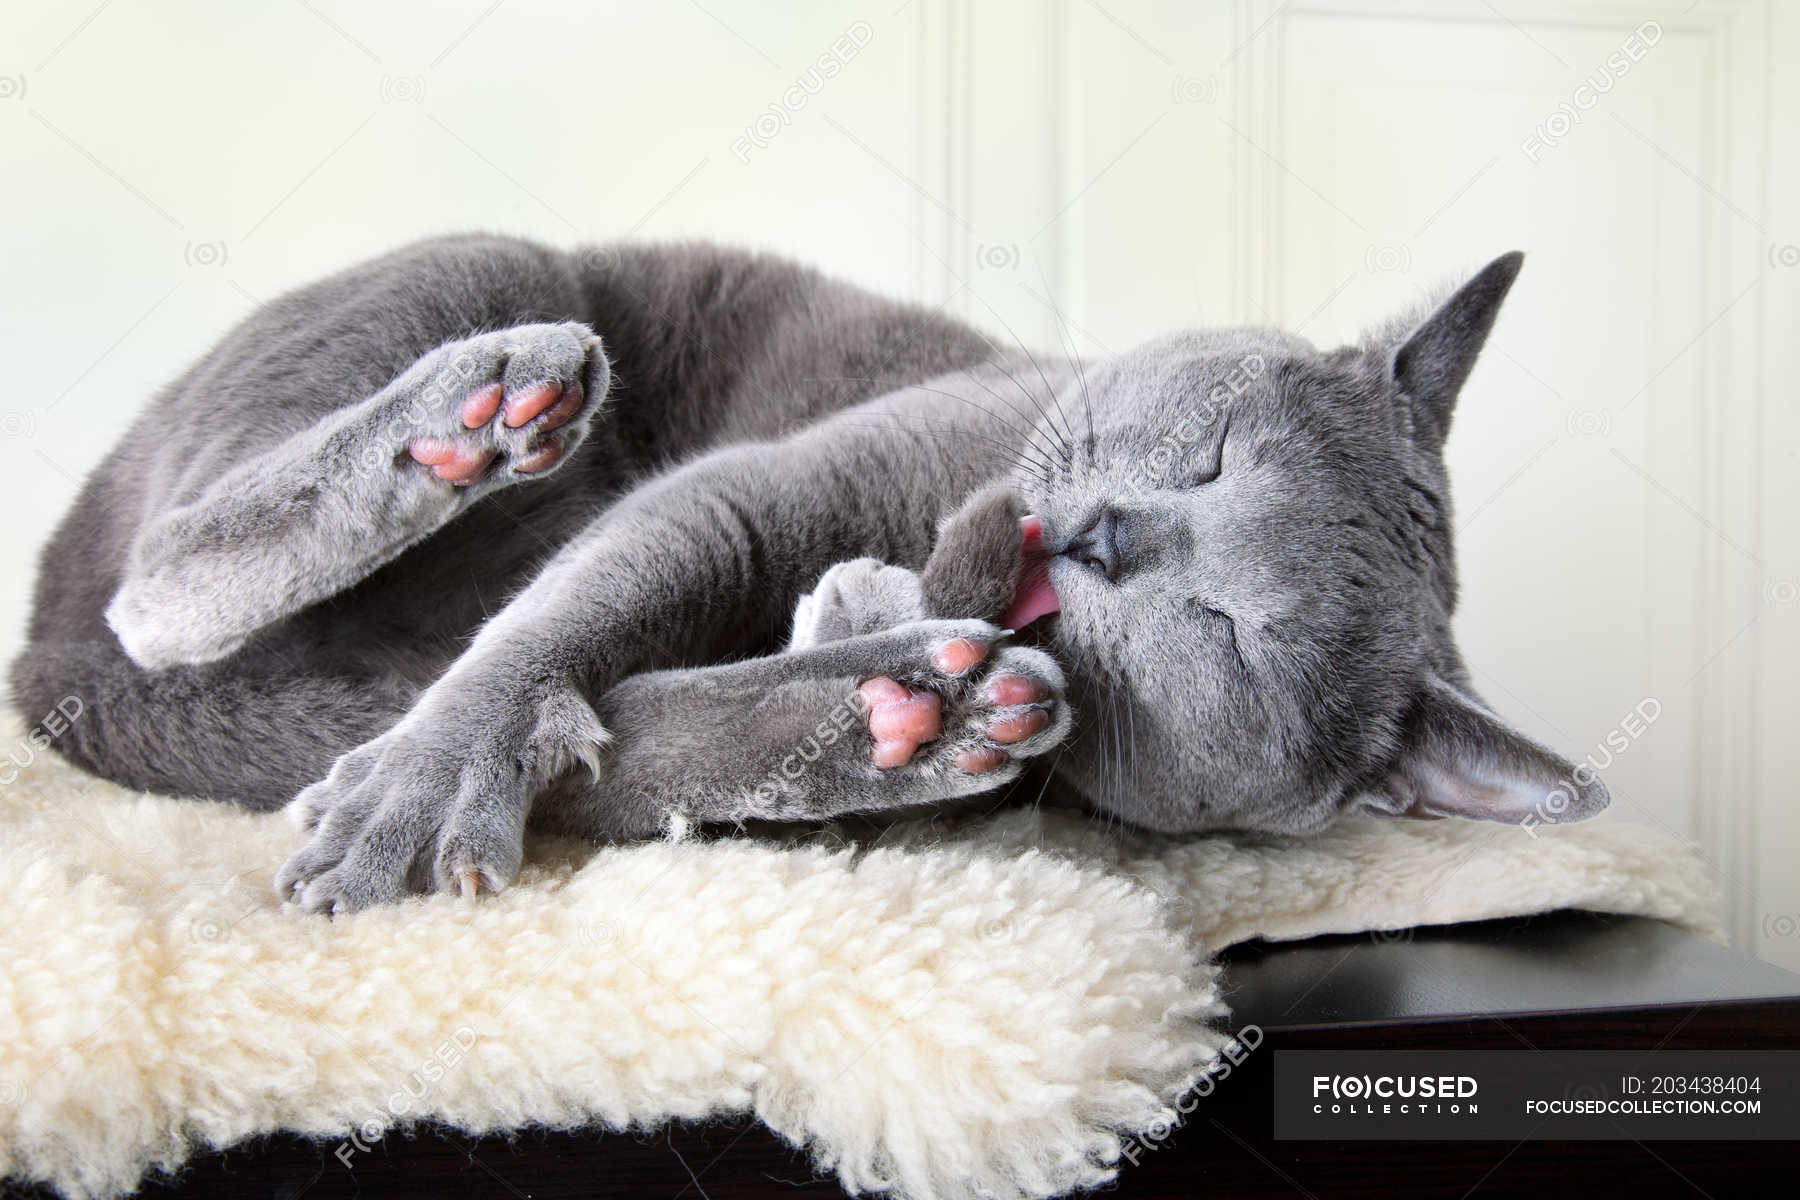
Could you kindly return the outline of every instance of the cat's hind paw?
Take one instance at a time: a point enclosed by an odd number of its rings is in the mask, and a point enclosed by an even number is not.
[[[609,385],[609,371],[599,340],[584,324],[526,325],[470,338],[429,355],[398,385],[410,431],[404,451],[413,468],[460,489],[483,483],[502,483],[545,474],[563,463],[586,435],[586,426]]]
[[[948,639],[930,649],[929,669],[913,673],[873,676],[860,684],[857,695],[865,711],[871,744],[869,760],[879,770],[945,776],[995,776],[979,781],[987,787],[1019,773],[1023,763],[1062,742],[1073,720],[1063,696],[1065,683],[1062,671],[1048,655],[1029,647],[1007,646],[995,651],[991,642],[963,635]]]

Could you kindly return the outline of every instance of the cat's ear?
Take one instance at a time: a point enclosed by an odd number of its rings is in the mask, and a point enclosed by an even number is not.
[[[1401,339],[1388,364],[1395,387],[1411,405],[1414,436],[1422,447],[1440,447],[1448,431],[1456,400],[1497,317],[1498,312],[1521,267],[1524,255],[1516,250],[1493,260]]]
[[[1460,817],[1533,826],[1572,822],[1593,816],[1607,807],[1611,797],[1590,766],[1577,766],[1503,723],[1495,714],[1447,682],[1434,677],[1426,681],[1404,723],[1401,752],[1386,774],[1355,800],[1355,806],[1387,815],[1419,817]]]

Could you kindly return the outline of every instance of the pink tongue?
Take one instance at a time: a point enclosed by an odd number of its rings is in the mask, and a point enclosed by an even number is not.
[[[1022,544],[1019,577],[1014,596],[1002,619],[1005,628],[1020,630],[1041,617],[1059,611],[1060,604],[1049,577],[1049,562],[1043,546],[1041,521],[1032,515],[1021,519]]]

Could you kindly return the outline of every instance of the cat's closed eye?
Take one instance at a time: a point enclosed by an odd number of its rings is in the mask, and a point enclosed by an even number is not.
[[[1228,613],[1211,605],[1202,598],[1195,597],[1187,599],[1186,606],[1189,614],[1197,619],[1209,630],[1229,640],[1235,651],[1237,643],[1237,627],[1235,619]]]
[[[1186,600],[1186,606],[1190,615],[1199,619],[1216,624],[1221,623],[1227,626],[1234,626],[1235,622],[1228,614],[1210,604],[1202,598],[1194,597]]]
[[[1221,475],[1223,470],[1226,438],[1229,432],[1229,417],[1225,417],[1216,439],[1212,441],[1209,451],[1197,465],[1197,469],[1187,482],[1189,486],[1197,488],[1216,481]]]

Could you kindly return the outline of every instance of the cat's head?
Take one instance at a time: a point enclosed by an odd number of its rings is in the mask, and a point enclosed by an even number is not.
[[[1451,815],[1514,822],[1575,820],[1604,809],[1609,797],[1597,778],[1506,725],[1474,696],[1449,628],[1456,597],[1453,524],[1442,449],[1457,397],[1523,260],[1516,252],[1497,259],[1424,317],[1391,323],[1359,345],[1323,352],[1296,337],[1263,329],[1181,334],[1087,368],[1084,381],[1062,391],[1039,433],[1059,433],[1049,469],[1026,467],[1019,488],[1040,521],[1059,610],[1040,630],[1066,664],[1082,726],[1056,767],[1094,805],[1141,826],[1169,831],[1232,828],[1293,832],[1316,828],[1351,807],[1416,816]]]

